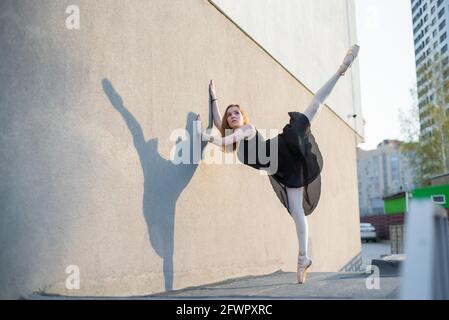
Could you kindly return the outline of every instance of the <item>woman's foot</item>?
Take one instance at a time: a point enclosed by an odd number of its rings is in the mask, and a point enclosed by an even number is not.
[[[305,256],[299,256],[298,260],[297,271],[297,275],[298,283],[301,284],[305,283],[307,275],[307,272],[309,268],[312,264],[312,260]]]
[[[338,72],[341,76],[344,76],[347,69],[349,69],[356,58],[359,52],[360,48],[358,45],[353,45],[348,51],[344,59],[342,64],[339,69]]]

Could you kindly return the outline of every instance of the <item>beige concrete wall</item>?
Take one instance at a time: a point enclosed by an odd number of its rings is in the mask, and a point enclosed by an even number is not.
[[[355,8],[354,0],[248,0],[211,0],[217,7],[277,60],[311,91],[315,92],[328,80],[330,71],[335,72],[341,63],[348,48],[352,45],[357,43]],[[364,131],[362,118],[358,58],[347,73],[347,80],[339,84],[338,88],[327,100],[328,106],[363,137]],[[358,114],[358,118],[348,118],[348,114]],[[361,56],[365,52],[362,47]]]
[[[228,103],[237,102],[246,107],[257,128],[282,128],[288,120],[287,111],[302,110],[312,97],[309,92],[206,0],[150,1],[21,1],[7,0],[0,3],[0,53],[1,167],[0,296],[12,298],[38,291],[68,295],[139,295],[213,282],[233,277],[270,273],[277,270],[294,271],[298,246],[293,222],[274,194],[267,178],[242,165],[174,165],[169,158],[174,144],[169,138],[174,129],[190,128],[195,113],[208,114],[208,81],[214,78],[222,109]],[[354,131],[326,108],[312,126],[324,157],[322,201],[309,219],[311,256],[314,261],[313,271],[337,271],[359,252],[358,215]],[[65,8],[73,3],[80,7],[81,30],[65,29]],[[79,266],[80,290],[65,289],[68,265]],[[211,152],[215,146],[207,145],[205,152]]]

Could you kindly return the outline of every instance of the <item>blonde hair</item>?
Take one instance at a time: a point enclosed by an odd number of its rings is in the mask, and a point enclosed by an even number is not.
[[[222,118],[221,126],[220,131],[222,137],[226,137],[225,136],[230,134],[232,129],[229,125],[227,120],[228,112],[229,108],[233,107],[237,107],[240,111],[242,115],[243,119],[243,124],[246,125],[250,122],[247,113],[240,105],[236,104],[230,104],[226,109]],[[222,151],[225,152],[231,152],[230,148],[227,148],[227,146],[222,146]],[[237,147],[237,143],[233,143],[232,147],[232,151],[235,151]]]

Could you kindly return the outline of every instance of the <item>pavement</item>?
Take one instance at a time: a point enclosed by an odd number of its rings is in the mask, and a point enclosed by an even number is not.
[[[381,241],[374,243],[362,243],[362,250],[361,254],[362,258],[362,270],[366,270],[366,267],[372,264],[372,260],[382,258],[391,254],[391,243],[388,241]]]
[[[75,297],[52,295],[33,295],[25,299],[38,300],[143,300],[329,300],[344,300],[348,299],[355,300],[382,300],[399,299],[400,277],[396,276],[377,276],[359,272],[310,272],[305,283],[301,285],[297,283],[296,273],[279,271],[271,274],[260,276],[250,276],[242,278],[228,280],[218,283],[144,296],[112,297]]]
[[[400,277],[398,272],[391,272],[391,266],[387,264],[379,264],[379,274],[366,273],[367,267],[375,261],[384,260],[390,256],[391,250],[390,241],[381,241],[376,243],[362,243],[362,272],[315,272],[309,273],[305,284],[299,285],[296,279],[296,273],[279,271],[272,274],[261,276],[252,276],[228,280],[223,282],[156,294],[140,298],[155,299],[284,299],[317,299],[321,300],[326,299],[354,299],[358,300],[365,299],[398,299],[400,287]],[[385,272],[384,267],[389,267],[388,272]]]
[[[392,299],[398,299],[400,287],[400,277],[398,272],[385,272],[384,266],[392,267],[388,264],[379,264],[379,272],[367,273],[366,267],[376,260],[385,260],[390,252],[390,243],[368,243],[362,245],[362,272],[309,272],[306,283],[297,284],[296,273],[279,271],[271,274],[259,276],[249,276],[241,278],[227,280],[222,282],[144,296],[114,297],[69,297],[44,295],[27,297],[31,299],[120,299],[145,300],[253,300],[271,300],[275,299],[290,300],[321,300],[330,299],[334,300],[353,299],[357,300]]]
[[[279,271],[272,274],[261,276],[248,277],[230,280],[215,284],[201,286],[157,294],[140,298],[153,299],[193,299],[197,300],[206,299],[236,299],[240,300],[247,299],[284,299],[297,299],[304,300],[317,299],[321,300],[328,299],[338,300],[345,299],[399,299],[400,276],[379,276],[375,281],[372,274],[352,272],[321,272],[309,273],[305,284],[299,285],[296,279],[296,273]]]

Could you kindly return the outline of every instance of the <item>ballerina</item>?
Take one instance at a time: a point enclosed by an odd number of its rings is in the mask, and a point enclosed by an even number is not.
[[[211,96],[214,125],[220,130],[221,137],[214,136],[202,129],[200,114],[197,118],[197,132],[203,141],[208,141],[222,148],[224,152],[237,151],[237,156],[242,163],[258,170],[266,170],[270,167],[270,163],[263,163],[259,157],[258,146],[265,144],[265,150],[270,150],[270,145],[277,143],[277,162],[276,171],[267,173],[271,184],[278,198],[288,211],[295,222],[299,247],[297,270],[298,283],[305,283],[308,270],[312,264],[312,260],[308,256],[308,226],[306,216],[311,214],[317,206],[321,191],[321,174],[323,162],[320,150],[311,131],[311,122],[315,120],[321,109],[325,100],[329,95],[339,79],[344,75],[356,58],[360,49],[359,45],[353,45],[348,51],[336,73],[319,89],[308,106],[303,113],[295,111],[289,113],[290,121],[279,135],[265,141],[263,137],[249,120],[248,114],[239,104],[232,104],[227,107],[223,116],[220,116],[213,80],[209,85],[209,91]]]

